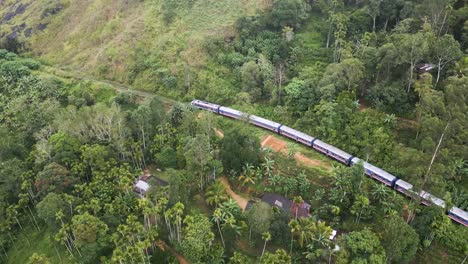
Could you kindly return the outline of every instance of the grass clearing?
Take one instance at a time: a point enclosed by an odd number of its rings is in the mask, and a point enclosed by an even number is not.
[[[68,259],[68,254],[61,246],[57,246],[57,252],[54,247],[55,241],[53,240],[54,234],[52,230],[43,226],[40,232],[31,226],[26,226],[23,230],[17,234],[17,239],[8,252],[8,263],[14,264],[23,263],[27,263],[30,256],[34,253],[38,253],[46,255],[50,259],[51,263],[72,263],[72,261]]]

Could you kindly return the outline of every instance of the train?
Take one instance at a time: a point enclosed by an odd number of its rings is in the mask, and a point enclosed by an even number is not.
[[[251,124],[268,130],[298,142],[319,152],[347,166],[352,166],[362,162],[366,175],[378,181],[410,198],[419,196],[423,205],[427,206],[434,205],[443,208],[446,212],[449,218],[456,222],[468,227],[468,213],[457,207],[447,208],[445,201],[423,190],[418,193],[413,188],[412,184],[389,173],[384,170],[346,152],[319,139],[287,126],[255,115],[249,115],[240,111],[220,105],[199,100],[194,100],[190,103],[196,108],[209,111],[217,114],[235,119],[248,121]]]

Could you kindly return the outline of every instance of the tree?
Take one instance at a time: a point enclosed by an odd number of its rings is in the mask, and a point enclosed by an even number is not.
[[[27,263],[28,264],[51,264],[51,262],[47,256],[43,254],[33,253],[29,259]]]
[[[220,223],[220,222],[224,220],[224,216],[222,211],[220,208],[216,208],[214,212],[212,217],[213,221],[217,224],[218,229],[221,239],[223,247],[225,248],[225,244],[223,235],[221,230]]]
[[[397,216],[391,216],[384,220],[381,230],[382,230],[381,237],[382,245],[386,252],[386,256],[387,262],[392,263],[407,263],[412,260],[414,255],[415,255],[419,245],[419,239],[418,235],[415,230],[404,221],[401,217]]]
[[[385,252],[379,240],[377,235],[368,229],[365,229],[361,231],[355,231],[351,232],[345,236],[344,240],[345,244],[345,249],[349,254],[349,259],[352,260],[351,263],[370,263],[381,264],[385,263]]]
[[[184,229],[184,238],[181,244],[182,251],[184,256],[192,263],[201,262],[208,254],[209,249],[212,245],[214,239],[214,235],[211,230],[212,225],[208,218],[201,214],[197,214],[192,216],[187,216],[183,222],[187,225]]]
[[[247,213],[247,218],[249,226],[249,240],[251,238],[252,230],[256,235],[260,235],[265,232],[269,230],[273,216],[273,211],[270,205],[264,202],[256,202],[250,209]]]
[[[211,146],[209,142],[209,138],[207,136],[199,134],[196,137],[189,139],[184,148],[185,152],[185,157],[187,162],[187,166],[199,175],[198,186],[203,190],[207,182],[205,171],[206,167],[212,159],[211,152]]]
[[[440,75],[442,71],[448,64],[457,60],[463,55],[460,49],[460,44],[454,39],[452,35],[447,34],[437,39],[436,38],[435,42],[432,46],[434,56],[437,62],[437,76],[435,86],[439,83]]]
[[[286,251],[282,249],[278,249],[274,254],[269,252],[268,252],[262,257],[261,262],[263,264],[290,264],[292,263],[291,256],[288,255]]]
[[[65,212],[69,212],[66,201],[62,195],[51,192],[40,201],[36,206],[37,214],[48,226],[58,228],[60,224],[56,218],[56,213],[60,211]],[[67,214],[67,218],[72,216]]]
[[[227,194],[224,186],[220,180],[216,180],[212,185],[208,187],[206,192],[205,195],[207,204],[217,207],[224,201],[228,200],[228,196]]]
[[[222,141],[220,154],[223,165],[226,171],[231,172],[240,173],[244,164],[250,164],[255,167],[259,165],[260,145],[258,138],[239,128],[235,127],[227,130]]]
[[[249,258],[241,253],[240,253],[236,251],[230,259],[229,263],[236,264],[251,264],[252,262]]]
[[[70,190],[73,185],[78,181],[73,175],[70,175],[69,171],[64,167],[56,163],[51,163],[44,168],[37,176],[37,181],[36,179],[35,185],[39,192],[44,195],[50,192],[62,193]]]
[[[271,240],[271,236],[270,232],[267,231],[262,234],[262,239],[265,241],[264,246],[262,252],[262,256],[261,254],[262,258],[265,252],[267,242]]]

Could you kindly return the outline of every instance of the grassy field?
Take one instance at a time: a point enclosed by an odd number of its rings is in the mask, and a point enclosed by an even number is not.
[[[68,258],[68,254],[63,247],[60,246],[54,247],[55,242],[53,236],[54,236],[53,231],[44,227],[39,231],[31,226],[25,226],[24,230],[18,233],[15,243],[8,252],[8,263],[14,264],[23,263],[27,263],[30,256],[34,253],[38,253],[46,255],[50,259],[51,263],[73,263]]]

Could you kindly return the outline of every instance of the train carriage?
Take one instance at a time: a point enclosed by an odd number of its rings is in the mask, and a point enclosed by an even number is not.
[[[446,208],[446,204],[444,200],[437,197],[423,190],[422,190],[419,195],[422,198],[421,203],[427,206],[429,206],[432,204],[434,204],[442,208]]]
[[[236,119],[240,119],[247,118],[247,114],[244,113],[240,111],[230,108],[222,106],[219,109],[219,114],[230,117]]]
[[[395,186],[394,189],[402,193],[411,198],[413,193],[414,193],[413,189],[413,185],[401,179],[399,179],[395,182]]]
[[[194,106],[200,109],[202,109],[210,111],[215,113],[219,113],[219,108],[222,106],[215,104],[199,100],[194,100],[190,103]]]
[[[252,116],[249,116],[249,122],[257,126],[262,127],[269,130],[279,133],[279,129],[281,126],[281,124],[274,122],[270,120],[266,119],[254,115],[250,115]]]
[[[465,211],[464,211],[457,207],[453,207],[448,213],[448,217],[461,224],[465,226],[468,226],[468,213]]]
[[[299,142],[303,144],[308,146],[312,146],[312,143],[315,138],[296,130],[284,125],[280,127],[280,131],[279,132],[280,134],[290,138]]]
[[[328,144],[322,141],[317,139],[318,140],[313,141],[313,148],[325,154],[326,155],[331,157],[347,165],[349,165],[351,160],[353,157],[352,155],[342,150]]]
[[[365,173],[369,176],[387,185],[388,186],[393,187],[393,185],[396,181],[398,178],[387,172],[367,162],[363,162],[364,170],[365,168]]]

